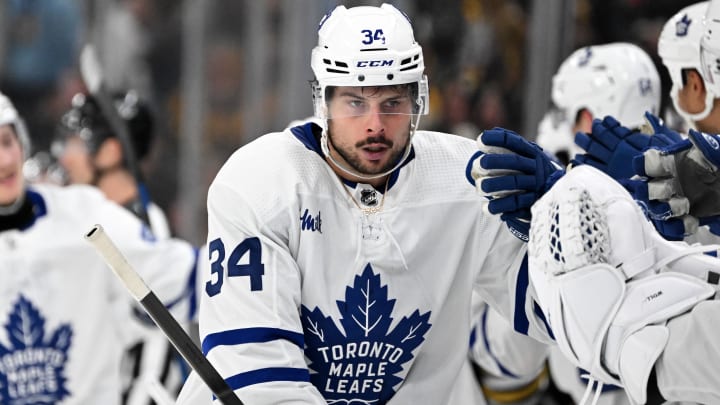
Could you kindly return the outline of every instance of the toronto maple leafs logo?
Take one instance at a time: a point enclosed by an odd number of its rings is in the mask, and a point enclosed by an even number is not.
[[[21,295],[13,307],[5,327],[10,345],[6,347],[0,344],[0,403],[13,405],[17,404],[50,405],[56,404],[70,394],[65,387],[66,379],[63,374],[72,337],[72,331],[69,325],[65,324],[59,326],[48,339],[45,339],[45,320],[32,303]]]
[[[400,375],[404,365],[414,358],[413,352],[424,340],[424,336],[431,326],[429,322],[430,312],[422,314],[417,310],[401,319],[391,331],[392,315],[396,300],[388,298],[388,287],[381,284],[380,276],[375,274],[368,263],[361,275],[355,277],[353,286],[347,286],[345,293],[345,301],[336,301],[342,317],[340,321],[345,334],[340,331],[332,318],[326,316],[317,307],[311,311],[303,305],[301,309],[306,347],[305,351],[311,371],[311,382],[320,390],[328,404],[358,405],[363,404],[383,405],[392,398],[398,385],[404,380]]]
[[[688,33],[689,27],[692,21],[688,16],[686,13],[685,15],[683,15],[681,19],[676,22],[676,34],[678,37],[682,37],[687,35]]]
[[[645,96],[652,93],[652,83],[650,79],[648,78],[642,78],[638,80],[638,83],[641,96]]]

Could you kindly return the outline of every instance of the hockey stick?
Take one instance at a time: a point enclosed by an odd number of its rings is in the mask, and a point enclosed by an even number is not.
[[[238,398],[222,377],[169,312],[155,294],[131,266],[123,255],[105,232],[101,225],[95,225],[90,231],[85,234],[85,239],[90,242],[120,279],[131,294],[142,306],[174,346],[207,385],[218,399],[225,405],[243,405],[242,401]]]
[[[98,103],[102,113],[106,118],[112,130],[120,142],[127,167],[134,179],[138,189],[139,204],[133,204],[133,210],[146,225],[150,226],[146,203],[149,199],[141,171],[134,152],[128,127],[117,111],[110,93],[104,83],[101,66],[92,43],[88,43],[83,48],[80,55],[80,68],[82,77],[90,93],[94,96]]]

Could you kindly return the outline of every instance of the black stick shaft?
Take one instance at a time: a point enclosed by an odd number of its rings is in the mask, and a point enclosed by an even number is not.
[[[146,296],[139,301],[154,321],[163,331],[173,345],[204,381],[215,395],[225,405],[243,405],[243,404],[226,382],[191,339],[152,291],[150,291]]]

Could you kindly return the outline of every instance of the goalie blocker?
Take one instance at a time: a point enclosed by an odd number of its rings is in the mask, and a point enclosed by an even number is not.
[[[584,165],[568,171],[532,208],[532,219],[529,246],[529,271],[541,307],[551,326],[560,349],[575,365],[589,371],[590,379],[586,399],[594,380],[599,381],[598,393],[603,383],[623,386],[634,403],[645,403],[648,379],[659,356],[664,350],[669,334],[665,325],[669,319],[687,311],[699,302],[714,296],[717,287],[707,283],[708,269],[720,270],[720,260],[703,254],[718,247],[706,246],[696,247],[664,240],[646,219],[641,209],[622,186],[597,169]]]

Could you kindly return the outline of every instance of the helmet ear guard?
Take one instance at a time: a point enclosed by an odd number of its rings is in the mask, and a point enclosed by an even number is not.
[[[706,91],[711,92],[716,98],[720,97],[720,47],[718,43],[720,40],[720,3],[711,1],[708,7],[704,22],[705,22],[704,31],[700,41],[700,61],[701,71],[705,81]]]
[[[701,61],[700,44],[705,25],[705,15],[708,9],[709,1],[705,1],[690,5],[680,10],[667,21],[663,27],[658,42],[658,53],[669,73],[672,83],[672,87],[670,93],[674,108],[689,124],[706,118],[712,110],[714,98],[718,97],[719,93],[706,85],[706,97],[704,110],[693,114],[686,111],[679,105],[678,99],[679,91],[684,87],[683,70],[690,69],[696,70],[706,84],[709,77],[704,73]]]

